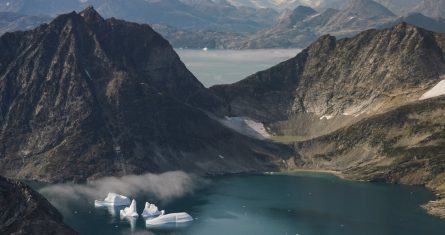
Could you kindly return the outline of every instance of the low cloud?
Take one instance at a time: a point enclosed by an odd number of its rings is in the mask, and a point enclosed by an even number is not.
[[[63,198],[67,202],[71,200],[87,199],[88,200],[105,198],[109,192],[114,192],[134,198],[141,194],[153,196],[163,203],[167,202],[171,200],[191,193],[204,183],[204,180],[195,176],[179,171],[157,174],[131,175],[120,177],[108,177],[100,179],[85,185],[71,184],[57,184],[44,187],[38,191],[49,198]]]

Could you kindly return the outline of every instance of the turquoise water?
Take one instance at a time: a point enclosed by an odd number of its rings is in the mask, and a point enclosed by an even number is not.
[[[218,84],[229,84],[240,80],[259,71],[267,69],[281,62],[296,56],[302,49],[269,49],[247,50],[211,50],[207,51],[184,49],[176,49],[176,51],[189,70],[207,87]]]
[[[421,187],[416,187],[375,183],[366,183],[346,181],[328,175],[312,174],[298,174],[294,175],[267,175],[229,176],[208,179],[205,186],[191,194],[176,199],[162,205],[162,209],[172,212],[186,211],[194,217],[195,221],[187,227],[152,230],[145,228],[143,219],[139,218],[132,229],[129,222],[112,215],[107,208],[93,208],[94,197],[70,202],[67,198],[51,195],[48,199],[62,211],[66,223],[82,234],[167,234],[171,235],[190,234],[198,235],[203,234],[223,235],[230,234],[245,234],[260,235],[279,234],[320,235],[324,234],[335,235],[394,235],[445,234],[445,221],[427,214],[419,206],[433,197],[432,193]],[[139,214],[143,209],[143,201],[157,202],[150,195],[137,195]]]

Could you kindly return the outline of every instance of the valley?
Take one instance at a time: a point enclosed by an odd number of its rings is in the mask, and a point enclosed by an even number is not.
[[[0,44],[0,197],[10,200],[15,197],[21,199],[10,205],[3,200],[1,206],[11,218],[1,217],[0,233],[21,235],[51,225],[54,234],[76,234],[66,223],[82,234],[91,232],[115,234],[130,233],[141,228],[141,220],[134,226],[109,211],[97,211],[88,203],[112,191],[161,203],[171,210],[190,210],[196,224],[182,230],[154,231],[155,234],[188,234],[211,233],[210,225],[218,227],[220,234],[231,233],[231,225],[237,232],[322,234],[329,230],[339,234],[393,234],[401,231],[432,234],[441,233],[431,227],[442,228],[445,215],[445,23],[439,11],[442,1],[394,1],[352,0],[343,4],[322,0],[301,5],[304,1],[278,1],[136,0],[130,2],[93,0],[78,3],[43,0],[52,8],[46,9],[32,1],[0,1]],[[277,204],[254,204],[256,200],[288,200],[294,207],[287,209]],[[348,207],[346,202],[339,203],[346,213],[335,213],[332,206],[348,197],[350,202],[357,199],[355,206]],[[227,213],[212,213],[207,210],[225,210],[211,203],[219,201],[229,208]],[[76,208],[81,208],[89,225],[83,228]],[[291,222],[311,217],[298,230]],[[261,231],[236,222],[266,225]],[[330,198],[340,188],[350,193]],[[65,205],[57,198],[70,198],[71,205]],[[418,220],[425,223],[415,228],[408,226]],[[323,205],[306,207],[305,200]],[[342,180],[323,174],[327,172],[341,176]],[[403,211],[398,200],[410,205]],[[196,202],[191,206],[184,205],[186,199]],[[363,199],[366,193],[377,196]],[[382,216],[393,221],[381,221]],[[364,215],[359,222],[355,218]]]

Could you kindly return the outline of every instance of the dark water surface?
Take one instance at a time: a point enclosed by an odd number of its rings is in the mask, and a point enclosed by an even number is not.
[[[432,193],[421,187],[415,187],[377,183],[366,183],[345,181],[328,175],[304,173],[290,175],[268,175],[228,176],[209,179],[207,186],[191,194],[159,206],[169,212],[186,211],[196,219],[190,226],[183,228],[168,228],[160,230],[147,229],[142,218],[138,218],[132,230],[129,221],[120,219],[118,215],[114,217],[107,208],[94,208],[94,198],[69,202],[69,199],[52,195],[48,199],[63,213],[66,223],[82,234],[191,234],[195,235],[206,234],[218,235],[237,234],[267,235],[271,234],[328,235],[393,235],[400,234],[407,235],[434,234],[441,235],[445,234],[445,221],[429,215],[419,206],[433,197]],[[143,211],[144,202],[154,200],[147,196],[141,195],[137,197],[139,214]],[[42,184],[33,184],[38,189]]]

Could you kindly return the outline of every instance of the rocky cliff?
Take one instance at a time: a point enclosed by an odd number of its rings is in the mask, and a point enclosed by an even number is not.
[[[78,14],[74,12],[60,16],[50,23],[30,31],[4,34],[0,39],[0,135],[0,175],[53,181],[80,180],[108,175],[165,171],[178,169],[200,173],[241,172],[274,167],[270,160],[279,155],[279,147],[248,138],[225,127],[207,112],[219,113],[212,107],[219,107],[220,100],[209,92],[186,68],[168,42],[146,25],[141,25],[114,19],[105,20],[91,7]]]
[[[1,213],[0,218],[0,233],[3,234],[30,235],[38,235],[42,234],[55,235],[73,235],[77,233],[67,226],[63,224],[63,218],[61,214],[42,196],[23,183],[16,181],[4,178],[0,176],[0,209]]]

